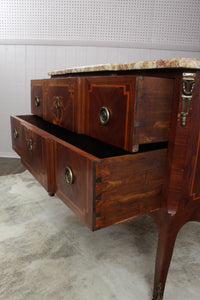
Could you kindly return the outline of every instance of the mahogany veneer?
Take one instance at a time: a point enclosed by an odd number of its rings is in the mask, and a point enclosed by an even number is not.
[[[200,73],[197,69],[177,68],[167,69],[114,71],[87,73],[82,73],[55,75],[50,79],[31,81],[31,104],[33,116],[11,117],[13,149],[21,156],[23,162],[47,190],[51,194],[55,193],[70,207],[92,231],[148,213],[152,216],[158,226],[159,238],[156,262],[153,300],[162,300],[167,275],[177,234],[180,228],[188,221],[200,221],[200,128],[199,124],[200,106]]]

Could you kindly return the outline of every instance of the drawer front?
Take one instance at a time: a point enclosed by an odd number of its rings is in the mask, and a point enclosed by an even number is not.
[[[86,116],[86,134],[110,144],[131,151],[132,147],[133,121],[135,93],[135,76],[121,77],[92,77],[86,79],[85,88]]]
[[[94,161],[88,158],[84,155],[80,154],[77,148],[73,147],[73,145],[71,149],[68,143],[68,145],[57,142],[56,145],[57,166],[56,170],[57,176],[57,190],[56,194],[71,208],[88,227],[92,230],[93,228],[93,206],[94,182],[93,184],[94,176]]]
[[[13,117],[11,117],[11,133],[12,143],[12,147],[16,152],[19,156],[22,156],[23,142],[22,128],[21,123],[19,120]]]
[[[44,186],[44,177],[46,169],[45,150],[46,152],[45,145],[45,139],[41,136],[35,133],[32,129],[22,125],[22,134],[23,138],[22,147],[22,160],[28,167],[31,171],[38,179],[39,176],[39,181],[43,183]]]
[[[38,180],[45,188],[49,193],[55,193],[55,178],[54,171],[55,173],[54,160],[54,144],[53,140],[49,139],[48,136],[43,135],[42,130],[40,134],[37,128],[26,122],[20,121],[19,118],[11,117],[12,142],[13,148],[20,156],[23,162],[30,171]]]
[[[44,84],[44,80],[32,80],[31,83],[31,112],[35,115],[40,116],[38,117],[43,117],[43,113],[44,97],[44,90],[43,86]]]
[[[44,115],[44,119],[52,123],[63,127],[74,132],[75,128],[75,118],[77,102],[77,78],[68,78],[66,79],[53,79],[45,80],[45,100]]]

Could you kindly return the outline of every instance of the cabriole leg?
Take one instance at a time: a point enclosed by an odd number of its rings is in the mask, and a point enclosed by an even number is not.
[[[178,232],[181,227],[181,225],[179,225],[174,222],[173,221],[173,217],[169,217],[169,215],[168,214],[167,218],[162,218],[165,216],[160,216],[161,222],[157,222],[159,235],[158,241],[158,245],[156,257],[155,272],[154,283],[153,300],[159,300],[163,299],[163,297],[165,286],[167,276],[172,256],[173,252],[174,246]]]

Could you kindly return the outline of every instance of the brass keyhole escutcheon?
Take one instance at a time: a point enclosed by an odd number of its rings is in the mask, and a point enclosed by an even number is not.
[[[66,167],[65,170],[65,179],[68,184],[72,184],[73,182],[73,175],[72,171],[70,167]]]
[[[29,151],[32,151],[33,147],[33,144],[32,139],[29,139],[28,146]]]
[[[40,100],[38,96],[36,96],[35,99],[35,106],[38,107],[40,103]]]
[[[60,98],[58,97],[56,97],[56,101],[55,106],[56,104],[56,109],[60,108]]]
[[[104,107],[102,107],[99,112],[99,119],[102,125],[106,125],[109,121],[110,115],[108,108]]]
[[[15,139],[18,137],[18,132],[16,128],[15,128],[13,132],[13,135]]]

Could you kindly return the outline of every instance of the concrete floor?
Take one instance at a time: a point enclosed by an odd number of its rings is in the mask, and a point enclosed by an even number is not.
[[[15,174],[20,173],[26,170],[25,166],[21,163],[21,159],[17,158],[8,158],[0,157],[0,176],[5,175],[11,174]]]
[[[20,159],[0,158],[0,175],[0,179],[0,299],[13,300],[34,299],[63,300],[150,300],[152,293],[156,249],[157,245],[157,229],[151,218],[144,216],[94,232],[89,230],[58,197],[49,197],[47,193],[43,188],[28,171],[22,172],[26,169],[21,163]],[[178,234],[173,257],[168,276],[164,300],[182,300],[186,299],[199,300],[200,290],[200,257],[199,253],[200,245],[200,223],[193,222],[185,225]]]

